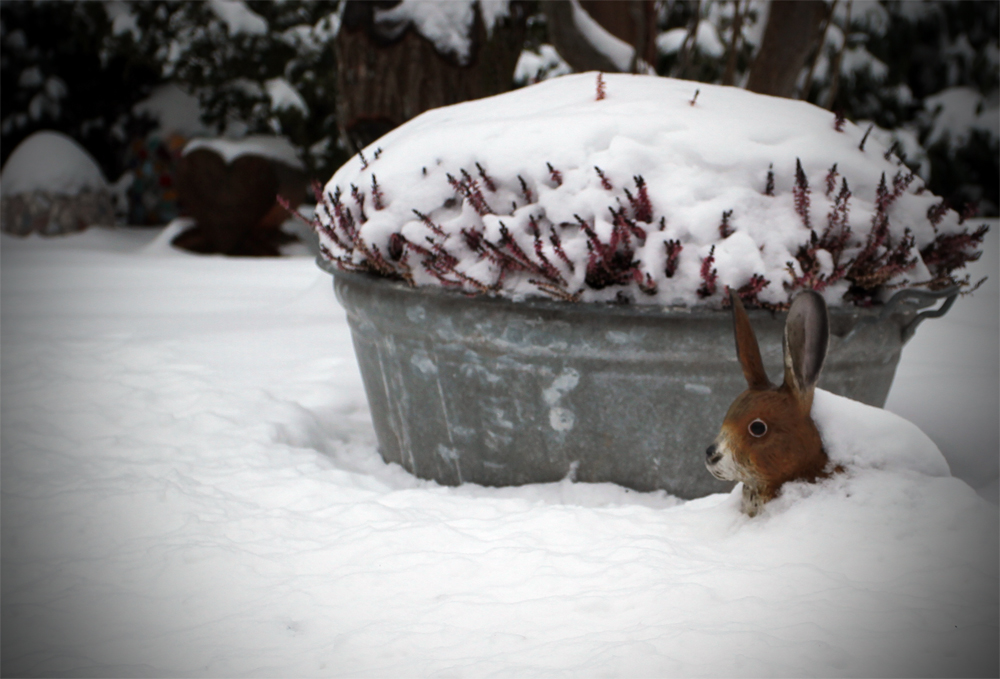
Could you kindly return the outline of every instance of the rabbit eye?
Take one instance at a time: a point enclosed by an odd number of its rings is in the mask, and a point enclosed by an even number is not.
[[[761,419],[756,419],[751,422],[748,428],[751,435],[755,437],[760,437],[764,435],[767,431],[767,426]]]

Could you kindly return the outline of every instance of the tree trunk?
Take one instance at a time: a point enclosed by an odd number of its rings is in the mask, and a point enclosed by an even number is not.
[[[523,2],[510,2],[509,16],[498,20],[489,37],[477,4],[474,11],[469,58],[462,63],[453,55],[440,55],[433,43],[408,24],[391,36],[374,24],[375,11],[398,4],[350,1],[345,8],[342,25],[334,44],[337,66],[337,117],[341,135],[351,151],[360,150],[390,130],[429,109],[505,92],[512,87],[514,70],[524,42],[527,13]]]
[[[846,9],[846,19],[844,25],[844,38],[833,62],[830,68],[832,74],[831,83],[824,107],[833,111],[838,92],[842,59],[848,43],[847,36],[850,31],[852,0],[847,0]]]
[[[734,12],[733,23],[731,29],[731,39],[727,51],[726,67],[724,73],[722,83],[724,85],[733,85],[735,81],[735,77],[737,61],[742,35],[742,24],[746,10],[741,11],[741,7],[743,0],[734,0]]]
[[[671,75],[674,77],[683,79],[686,75],[692,54],[695,48],[698,27],[701,19],[701,5],[700,0],[695,0],[694,5],[694,9],[688,23],[687,34],[682,44],[677,62],[673,67]]]
[[[751,69],[747,85],[748,90],[764,94],[785,97],[795,97],[798,77],[811,51],[820,37],[821,25],[827,11],[826,4],[821,0],[771,0],[768,20],[760,49]]]
[[[812,84],[816,66],[822,54],[824,48],[827,32],[837,6],[839,0],[833,0],[827,10],[819,35],[818,43],[810,60],[806,78],[799,96],[799,99],[808,100]],[[846,34],[844,43],[846,44]]]

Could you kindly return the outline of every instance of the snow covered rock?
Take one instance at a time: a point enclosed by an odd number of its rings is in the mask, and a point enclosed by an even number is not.
[[[502,95],[429,111],[387,134],[343,166],[326,185],[326,205],[316,213],[324,255],[346,270],[365,271],[419,285],[439,285],[471,292],[509,296],[544,295],[575,301],[627,301],[646,304],[721,307],[727,286],[736,288],[748,305],[783,308],[798,289],[819,290],[831,305],[878,303],[892,286],[922,285],[937,289],[957,283],[952,272],[974,257],[986,227],[969,233],[968,226],[892,154],[861,128],[809,103],[763,96],[740,89],[654,77],[589,73],[562,77]]]
[[[279,137],[262,137],[252,136],[240,140],[198,139],[187,144],[178,171],[178,188],[184,209],[196,222],[195,226],[179,235],[173,241],[176,246],[196,252],[259,256],[275,256],[279,254],[278,246],[289,239],[280,229],[288,214],[277,201],[279,194],[293,208],[301,203],[306,194],[306,179],[303,166],[288,141]]]
[[[114,224],[114,208],[105,178],[95,160],[75,141],[62,133],[51,131],[38,131],[22,141],[9,157],[0,176],[0,217],[3,231],[24,236],[35,231],[46,236],[80,231],[93,224]]]

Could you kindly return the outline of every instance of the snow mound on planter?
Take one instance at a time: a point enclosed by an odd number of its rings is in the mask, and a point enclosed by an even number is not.
[[[239,157],[246,155],[255,155],[270,159],[284,164],[295,169],[303,170],[304,166],[295,149],[286,138],[277,136],[257,135],[253,135],[238,139],[210,138],[199,138],[191,141],[183,149],[184,156],[198,149],[207,149],[213,151],[223,158],[226,163],[230,164]]]
[[[955,282],[950,272],[972,258],[986,227],[970,235],[958,215],[925,189],[923,182],[863,129],[811,104],[755,94],[744,90],[657,77],[585,74],[558,78],[498,96],[429,111],[390,132],[345,164],[327,184],[316,224],[324,255],[342,269],[369,272],[418,284],[513,297],[544,295],[575,301],[612,301],[685,306],[723,306],[726,285],[737,289],[750,305],[783,306],[801,288],[817,289],[832,304],[877,302],[891,286],[927,284],[940,288]]]
[[[107,183],[98,165],[86,150],[74,140],[63,133],[52,131],[39,131],[24,139],[10,155],[0,176],[0,193],[7,195],[23,194],[38,191],[71,196],[86,190],[107,190]]]
[[[847,467],[907,471],[934,477],[951,476],[949,465],[937,446],[918,426],[894,413],[839,396],[821,389],[816,389],[811,414],[820,432],[824,447],[832,462]]]

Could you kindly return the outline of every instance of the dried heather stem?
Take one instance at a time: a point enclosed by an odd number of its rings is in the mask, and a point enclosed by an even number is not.
[[[838,175],[839,175],[837,168],[839,166],[835,162],[828,172],[826,179],[826,188],[825,195],[829,197],[836,187]]]
[[[477,168],[479,175],[487,189],[492,192],[496,192],[497,188],[491,177],[488,176],[480,163],[476,162],[475,164]]]
[[[796,174],[795,185],[793,188],[793,194],[796,212],[800,217],[805,228],[812,229],[809,211],[810,207],[810,188],[799,158],[796,159]]]
[[[546,164],[550,174],[550,177],[555,185],[558,187],[562,185],[563,179],[561,172],[555,169],[551,164],[547,162]]]
[[[601,181],[601,184],[604,189],[609,191],[613,190],[613,186],[604,173],[598,166],[593,166]]]
[[[554,227],[550,227],[550,236],[549,238],[557,255],[567,266],[570,272],[574,273],[575,269],[575,265],[567,255],[562,246],[561,240]]]
[[[683,248],[682,243],[678,240],[669,240],[665,242],[665,247],[667,255],[665,266],[665,274],[667,278],[672,278],[676,272],[679,257]]]
[[[631,204],[636,220],[648,223],[652,223],[652,208],[645,181],[641,175],[637,175],[633,178],[637,188],[637,194],[634,199],[626,190],[626,194]]]
[[[384,198],[381,190],[377,182],[376,174],[372,173],[372,192],[373,204],[376,211],[382,210],[384,207]]]
[[[720,224],[718,228],[721,238],[725,239],[732,235],[734,231],[731,227],[729,221],[733,213],[733,210],[728,210],[723,212]]]
[[[715,260],[714,255],[715,245],[712,245],[708,256],[703,259],[700,271],[700,275],[702,279],[702,284],[697,291],[697,295],[703,299],[711,296],[715,294],[717,285],[718,272],[713,266]]]
[[[522,194],[526,204],[529,205],[535,203],[533,194],[524,178],[519,174],[517,176],[519,181]]]
[[[361,224],[363,224],[367,221],[367,217],[364,208],[365,199],[366,197],[364,192],[360,191],[358,187],[353,184],[351,184],[352,197],[357,205],[359,212],[359,219]]]
[[[839,132],[843,132],[844,122],[845,124],[845,118],[842,109],[836,109],[835,114],[834,129]]]
[[[928,208],[926,216],[936,233],[937,227],[940,222],[949,209],[948,201],[943,198],[940,202]]]
[[[859,145],[859,150],[864,151],[865,149],[866,142],[868,138],[874,127],[874,124],[871,124],[863,136]]]

